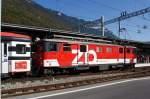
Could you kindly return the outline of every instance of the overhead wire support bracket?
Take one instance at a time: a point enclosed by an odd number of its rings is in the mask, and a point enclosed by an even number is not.
[[[113,19],[111,19],[109,20],[104,22],[104,25],[106,25],[120,21],[133,17],[147,13],[149,13],[150,11],[150,7],[137,11],[130,13],[126,13],[126,14]]]

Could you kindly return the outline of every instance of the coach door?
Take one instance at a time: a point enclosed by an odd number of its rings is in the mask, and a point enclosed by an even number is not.
[[[2,42],[1,45],[1,72],[2,74],[7,73],[8,73],[8,43],[4,42]]]

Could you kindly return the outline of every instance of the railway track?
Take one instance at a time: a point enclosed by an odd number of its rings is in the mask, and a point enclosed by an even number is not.
[[[126,69],[122,71],[120,70],[116,70],[106,71],[102,71],[94,73],[90,72],[81,72],[78,74],[68,74],[60,75],[48,76],[34,77],[31,76],[27,77],[13,78],[4,79],[0,82],[3,84],[10,84],[21,83],[25,83],[31,81],[29,82],[33,82],[39,80],[41,81],[48,80],[50,81],[56,79],[54,80],[64,79],[70,77],[80,77],[84,76],[99,75],[110,74],[123,72],[127,72],[127,69]]]
[[[92,77],[85,77],[89,75],[90,74],[81,74],[82,77],[80,77],[80,75],[72,77],[71,78],[75,80],[69,80],[69,76],[67,77],[67,76],[62,79],[67,79],[68,79],[68,80],[68,81],[53,83],[49,83],[41,85],[30,86],[26,87],[15,88],[9,89],[3,89],[1,90],[2,96],[3,97],[7,97],[21,95],[36,93],[41,92],[56,90],[67,88],[75,87],[80,86],[91,84],[99,83],[109,81],[121,79],[131,78],[147,76],[150,76],[150,68],[148,67],[143,67],[145,68],[140,68],[128,69],[121,71],[123,70],[111,71],[107,71],[103,72],[100,74],[101,73],[96,73],[91,76],[91,73],[90,76]],[[76,79],[74,78],[78,78],[76,77],[81,78],[83,77],[85,79]],[[56,76],[61,80],[63,80],[59,78],[61,76]]]
[[[64,78],[71,77],[84,76],[95,75],[104,74],[108,74],[117,73],[130,71],[130,72],[135,70],[133,69],[122,69],[124,70],[120,69],[115,70],[117,69],[114,70],[102,71],[100,71],[95,73],[89,72],[81,72],[78,74],[65,74],[50,76],[42,76],[38,77],[30,76],[24,77],[26,76],[20,77],[15,77],[3,79],[1,81],[2,85],[4,83],[12,83],[23,82],[30,81],[41,80],[45,80],[46,79],[51,80],[55,78],[56,79]]]

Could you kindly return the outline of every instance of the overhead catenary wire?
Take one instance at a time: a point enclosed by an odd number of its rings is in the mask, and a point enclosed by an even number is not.
[[[150,19],[146,18],[143,14],[142,18],[143,20],[150,21]]]
[[[100,2],[98,2],[94,0],[86,0],[97,5],[100,5],[106,8],[108,8],[115,11],[120,12],[123,10],[110,6]]]
[[[94,16],[96,13],[98,17],[99,16],[101,15],[97,12],[101,12],[97,9],[92,9],[88,7],[81,5],[83,3],[74,3],[66,1],[70,4],[68,5],[67,5],[68,7],[69,6],[75,9],[75,8],[79,8],[81,9],[77,11],[80,13],[85,13],[83,12],[87,13],[85,12],[87,11],[91,13],[94,13]],[[76,17],[83,19],[93,19],[93,17],[89,18],[89,15],[88,17],[82,16],[86,14],[79,14],[81,15],[73,15]],[[65,7],[67,6],[66,5],[65,5],[58,0],[57,1],[56,3],[60,3],[59,6],[59,9],[61,5],[61,7]],[[65,9],[72,12],[72,14],[74,14],[72,10],[70,9]],[[58,6],[58,4],[56,5]],[[82,1],[83,0],[81,0],[81,1]],[[58,2],[58,1],[59,1],[60,2]],[[63,12],[63,11],[62,10],[62,12]],[[57,7],[57,8],[58,8],[58,7]]]
[[[98,5],[98,6],[94,6],[94,8],[99,8],[97,7],[100,6],[108,9],[110,9],[117,12],[121,12],[122,10],[118,8],[111,6],[107,4],[105,4],[99,1],[95,0],[84,0],[84,1],[88,1],[90,3],[94,3],[92,4]],[[68,5],[75,8],[76,7],[80,7],[82,11],[86,11],[85,12],[90,10],[92,12],[99,12],[98,9],[96,9],[96,11],[87,7],[87,5],[85,6],[80,5],[83,3],[76,3]],[[131,28],[136,28],[132,30],[138,29],[137,30],[141,29],[140,30],[141,32],[144,28],[143,29],[144,25],[143,26],[140,24],[142,26],[138,27],[140,26],[133,24],[135,25],[130,25],[130,22],[129,25],[126,26],[131,26]],[[146,21],[149,21],[149,19],[143,16],[143,18],[142,19]],[[135,3],[135,10],[138,6],[137,3],[136,5]],[[81,26],[83,25],[79,23],[80,27]],[[82,18],[84,17],[85,18],[82,14]],[[149,27],[147,24],[144,26],[148,26]],[[134,2],[136,3],[135,0]],[[77,16],[80,17],[81,17],[81,16]],[[83,0],[80,0],[82,1],[83,1]],[[146,27],[145,29],[147,29]],[[87,10],[84,10],[85,9]]]

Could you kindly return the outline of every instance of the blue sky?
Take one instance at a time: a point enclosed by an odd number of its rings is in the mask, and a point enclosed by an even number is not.
[[[48,8],[56,10],[62,12],[67,15],[77,17],[86,20],[94,20],[98,19],[102,16],[106,17],[105,18],[105,20],[110,20],[108,19],[114,18],[120,15],[121,12],[124,11],[131,12],[149,7],[150,7],[150,0],[33,0],[46,8]],[[142,16],[134,17],[121,22],[121,26],[122,28],[126,28],[127,39],[142,41],[150,41],[150,13],[149,13]],[[114,24],[107,25],[106,27],[114,32],[115,35],[118,35],[118,24],[116,23],[112,23]],[[125,38],[125,33],[121,33],[121,38]],[[142,27],[146,25],[147,27],[147,29],[143,29]],[[138,31],[141,31],[141,33],[136,32]]]

